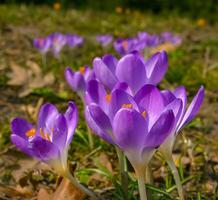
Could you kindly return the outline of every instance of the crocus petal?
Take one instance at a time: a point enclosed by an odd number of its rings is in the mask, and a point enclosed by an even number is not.
[[[90,113],[89,107],[87,106],[85,110],[85,116],[87,123],[89,126],[93,131],[93,132],[101,138],[109,143],[114,144],[114,142],[111,136],[108,132],[105,132],[102,128],[101,129],[93,118],[91,114]]]
[[[145,148],[158,148],[164,141],[170,133],[172,128],[173,127],[175,118],[172,110],[167,110],[161,115],[152,127],[148,134],[146,136],[145,142],[144,144]]]
[[[54,122],[57,115],[58,115],[58,111],[56,107],[53,105],[49,103],[47,103],[42,106],[41,106],[38,116],[38,128],[45,128],[50,132],[54,126]]]
[[[163,78],[167,70],[168,66],[168,60],[167,55],[165,51],[161,51],[163,52],[158,52],[155,54],[150,58],[146,61],[145,65],[146,69],[147,83],[149,83],[155,85],[159,83]]]
[[[102,60],[105,64],[110,70],[113,74],[115,74],[116,68],[116,67],[118,60],[113,55],[107,54],[109,55],[105,55],[102,59]]]
[[[70,68],[66,68],[65,71],[65,79],[66,79],[68,83],[74,91],[79,92],[81,96],[84,92],[86,88],[86,84],[83,76],[80,72],[77,72],[73,73],[73,72]]]
[[[16,134],[12,134],[10,138],[11,138],[11,142],[20,150],[30,156],[33,156],[33,152],[29,143],[27,139],[26,141],[23,137],[20,137],[20,136]]]
[[[161,94],[164,102],[164,106],[168,105],[169,103],[176,99],[175,95],[170,91],[168,90],[164,90],[160,92],[162,93]]]
[[[65,146],[67,138],[68,131],[67,122],[63,114],[60,114],[56,117],[54,125],[54,130],[52,132],[52,136],[51,134],[52,139],[52,143],[53,143],[57,146],[58,146],[60,150],[63,150]]]
[[[96,77],[103,85],[109,89],[112,89],[117,82],[117,79],[114,73],[113,72],[114,68],[113,70],[113,66],[111,70],[110,67],[113,65],[107,66],[107,64],[103,62],[103,60],[99,58],[95,58],[93,62],[93,66]]]
[[[69,102],[69,106],[67,110],[64,115],[67,122],[68,130],[66,145],[69,145],[72,139],[75,132],[76,127],[78,122],[78,110],[74,102],[70,101],[72,102]]]
[[[127,104],[131,104],[132,108],[136,109],[137,110],[138,110],[138,106],[137,105],[133,99],[133,97],[129,95],[129,94],[122,90],[118,89],[116,90],[114,90],[111,94],[111,99],[109,105],[109,116],[111,120],[112,120],[117,111],[122,108],[123,105]]]
[[[147,132],[147,126],[146,122],[140,113],[139,113],[133,109],[128,109],[122,108],[124,109],[119,110],[115,116],[113,122],[113,130],[116,143],[117,143],[122,150],[127,151],[132,151],[136,152],[139,151],[139,155],[141,150],[142,150],[144,146],[144,142]]]
[[[138,91],[145,82],[146,76],[145,67],[139,56],[138,56],[135,54],[129,54],[120,59],[117,65],[116,74],[118,78],[118,80],[122,82],[126,82],[129,86],[133,93],[134,94]]]
[[[181,116],[179,121],[181,122],[182,118],[184,115],[186,110],[187,102],[187,97],[186,90],[184,86],[179,86],[181,87],[177,87],[173,92],[174,96],[177,98],[181,99],[183,103],[183,107],[181,112]]]
[[[21,118],[15,118],[11,123],[11,127],[12,133],[21,137],[24,139],[27,139],[26,132],[30,130],[33,126],[28,122],[25,120]]]
[[[105,107],[106,102],[106,98],[107,94],[102,84],[101,85],[98,81],[94,80],[90,80],[92,81],[89,81],[87,85],[87,89],[85,98],[86,104],[94,103],[98,104],[105,112],[106,106]]]
[[[40,137],[36,136],[31,143],[34,154],[34,156],[40,160],[45,161],[45,162],[49,160],[58,158],[60,154],[59,148],[54,144]]]
[[[148,85],[144,85],[137,93],[134,98],[135,102],[141,107],[145,110],[146,110],[149,116],[149,131],[150,129],[150,128],[156,120],[157,117],[159,117],[159,115],[163,109],[164,108],[164,104],[162,96],[160,92],[155,86],[147,84]]]
[[[201,106],[202,102],[203,104],[204,94],[204,88],[205,87],[201,86],[198,92],[195,96],[188,108],[180,125],[181,126],[179,126],[177,131],[190,122],[195,116],[199,110]]]
[[[111,133],[112,131],[112,127],[110,121],[110,119],[108,117],[102,110],[98,105],[92,103],[92,104],[89,105],[88,108],[91,116],[96,123],[103,131]]]

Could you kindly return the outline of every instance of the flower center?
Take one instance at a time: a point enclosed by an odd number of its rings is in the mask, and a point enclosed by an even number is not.
[[[86,68],[83,66],[84,67],[80,67],[79,70],[82,75],[85,73]]]
[[[128,45],[128,41],[122,41],[122,45],[125,50],[127,49]]]
[[[126,108],[131,109],[133,108],[133,105],[131,104],[124,104],[123,103],[122,108]]]
[[[49,134],[48,133],[44,133],[43,129],[41,127],[40,129],[40,135],[42,138],[51,142],[51,139]],[[53,134],[53,130],[52,128],[52,132]]]
[[[33,137],[36,133],[36,129],[33,128],[29,130],[24,134],[29,138],[30,137]]]
[[[107,94],[105,97],[107,103],[109,103],[111,100],[111,94]]]
[[[43,38],[39,38],[38,40],[39,46],[43,46],[44,39]]]

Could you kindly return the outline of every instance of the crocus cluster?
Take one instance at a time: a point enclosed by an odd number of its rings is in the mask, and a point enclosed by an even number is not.
[[[69,66],[65,70],[65,76],[66,80],[70,86],[80,97],[84,105],[86,122],[95,134],[107,142],[113,145],[127,157],[135,170],[137,176],[141,200],[147,200],[145,185],[145,174],[147,165],[158,149],[164,156],[173,173],[179,194],[181,200],[184,200],[183,190],[178,173],[172,158],[172,153],[177,134],[181,129],[193,119],[199,110],[204,98],[204,89],[202,85],[189,106],[187,106],[187,98],[186,89],[182,86],[178,87],[172,91],[166,89],[161,91],[156,85],[163,79],[168,67],[168,57],[165,51],[157,52],[145,60],[138,51],[134,51],[118,59],[112,55],[108,54],[100,58],[98,57],[93,59],[93,69],[86,65],[81,67],[75,73]],[[78,112],[74,103],[70,102],[67,110],[64,114],[60,114],[52,104],[46,104],[42,106],[39,112],[38,121],[36,127],[21,118],[14,119],[11,124],[12,133],[11,138],[12,142],[21,150],[27,154],[51,165],[61,174],[69,174],[67,163],[67,154],[69,146],[74,134],[78,118]],[[149,39],[144,32],[138,35],[141,41],[147,40],[147,44],[151,45],[157,42],[157,37],[152,35]],[[97,199],[95,195],[82,187],[75,180],[71,178],[78,187],[95,199]],[[171,38],[170,34],[165,33],[163,38]],[[70,36],[68,36],[69,41],[74,39]],[[129,47],[129,43],[123,45]]]
[[[73,48],[77,46],[81,46],[82,45],[84,41],[83,37],[80,36],[75,34],[67,34],[65,35],[61,33],[56,33],[58,32],[48,35],[47,37],[39,38],[34,39],[33,43],[35,47],[36,48],[41,52],[39,53],[45,54],[49,51],[50,51],[54,54],[53,55],[57,57],[60,53],[64,46],[68,46],[71,48]]]
[[[159,35],[155,34],[150,34],[146,32],[139,32],[137,35],[137,36],[129,38],[120,38],[115,41],[114,42],[114,48],[118,54],[119,53],[122,56],[130,53],[134,51],[138,51],[142,53],[144,53],[150,49],[158,46],[164,44],[171,44],[176,46],[180,44],[181,44],[182,40],[178,35],[174,35],[173,33],[169,32],[164,32]]]

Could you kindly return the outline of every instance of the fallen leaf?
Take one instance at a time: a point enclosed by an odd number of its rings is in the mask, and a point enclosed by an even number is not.
[[[85,198],[85,194],[74,186],[69,180],[64,178],[60,184],[57,189],[54,193],[52,197],[53,200],[83,200]]]
[[[46,189],[42,188],[41,188],[38,193],[37,200],[52,200],[52,195],[50,195]]]

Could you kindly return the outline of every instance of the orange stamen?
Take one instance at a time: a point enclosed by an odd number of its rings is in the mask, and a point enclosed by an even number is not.
[[[28,137],[32,137],[36,134],[36,130],[33,128],[29,130],[24,134]]]
[[[49,134],[47,132],[45,135],[45,139],[51,142],[51,139]]]
[[[145,118],[146,118],[147,114],[147,113],[148,112],[144,111],[140,114]]]
[[[126,108],[130,109],[134,107],[133,106],[132,104],[124,104],[123,103],[122,108]]]
[[[122,45],[124,49],[127,49],[128,45],[128,41],[122,41]]]
[[[111,100],[111,95],[109,94],[108,93],[105,97],[107,103],[109,103]]]
[[[86,69],[85,67],[80,67],[79,70],[81,74],[84,74]]]

